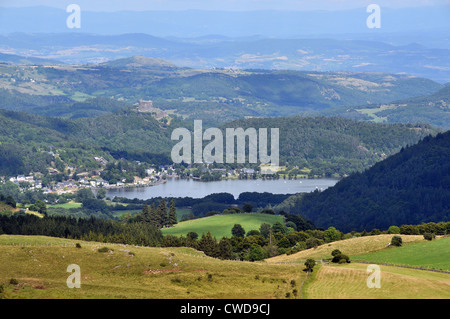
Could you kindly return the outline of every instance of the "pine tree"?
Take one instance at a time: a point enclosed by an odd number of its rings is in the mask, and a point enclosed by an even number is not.
[[[176,211],[175,202],[172,198],[170,205],[168,219],[168,225],[170,226],[174,226],[172,225],[177,224],[177,220]]]
[[[142,221],[145,223],[151,223],[152,218],[151,217],[151,210],[147,203],[143,207],[141,215]]]
[[[160,203],[156,213],[158,220],[159,228],[161,228],[165,226],[167,226],[168,222],[167,207],[165,199],[162,199]]]
[[[219,251],[216,239],[212,237],[211,233],[208,231],[206,235],[203,234],[201,238],[198,242],[198,249],[204,252],[207,256],[216,257],[218,256],[219,252]]]
[[[219,253],[218,257],[222,259],[231,259],[232,253],[232,247],[229,239],[225,237],[223,237],[219,242],[219,243],[218,247]]]

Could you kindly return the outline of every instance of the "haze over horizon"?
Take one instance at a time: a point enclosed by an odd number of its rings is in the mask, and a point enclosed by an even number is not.
[[[131,0],[126,2],[119,0],[80,0],[76,1],[68,0],[4,0],[0,2],[0,7],[26,7],[43,6],[64,9],[70,4],[74,3],[79,5],[83,10],[100,12],[129,11],[168,10],[170,11],[187,10],[241,11],[270,10],[310,11],[315,10],[346,10],[366,7],[370,4],[374,3],[385,8],[405,8],[442,5],[449,5],[450,1],[446,0],[398,0],[394,1],[386,0],[380,0],[376,1],[370,0],[317,0],[313,1],[305,0],[241,0],[239,1],[231,0]]]
[[[222,6],[215,1],[208,2],[200,1],[152,1],[146,4],[142,1],[129,1],[125,4],[117,1],[109,1],[107,6],[104,1],[76,1],[81,10],[81,27],[77,29],[69,29],[66,24],[66,19],[71,14],[65,11],[69,1],[0,1],[0,33],[47,33],[78,32],[100,34],[144,33],[161,37],[196,37],[214,34],[230,37],[260,36],[267,37],[295,37],[352,34],[376,35],[403,32],[412,37],[414,33],[437,30],[446,33],[450,30],[450,1],[397,1],[395,6],[389,5],[387,1],[377,1],[381,11],[381,28],[367,28],[366,22],[371,12],[367,12],[367,6],[373,1],[345,1],[345,5],[338,6],[342,1],[327,0],[320,1],[320,5],[306,5],[304,1],[259,1],[224,1]]]

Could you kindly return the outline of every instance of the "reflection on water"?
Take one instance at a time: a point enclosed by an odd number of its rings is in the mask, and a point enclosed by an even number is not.
[[[116,196],[130,198],[146,199],[156,197],[184,197],[201,198],[213,193],[220,193],[224,192],[232,194],[236,198],[243,192],[268,192],[276,194],[291,194],[303,192],[310,192],[316,189],[323,190],[336,184],[338,180],[334,179],[312,179],[290,180],[279,179],[277,180],[264,180],[260,179],[254,180],[227,180],[208,182],[202,182],[193,180],[175,179],[169,179],[166,183],[155,186],[143,187],[132,187],[107,190],[107,196],[112,198]]]

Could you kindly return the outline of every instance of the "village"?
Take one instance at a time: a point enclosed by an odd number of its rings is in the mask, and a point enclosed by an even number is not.
[[[0,176],[0,183],[4,183],[9,182],[17,185],[21,192],[30,191],[37,191],[47,194],[74,194],[80,189],[86,188],[97,189],[102,188],[107,189],[131,187],[137,187],[154,186],[167,182],[168,179],[175,178],[191,179],[207,181],[227,179],[252,178],[256,178],[258,171],[253,168],[241,168],[237,169],[223,168],[218,168],[208,164],[198,165],[190,165],[183,166],[178,164],[153,166],[145,169],[145,173],[143,177],[135,176],[131,179],[124,176],[115,180],[112,182],[107,180],[103,177],[107,161],[102,157],[95,157],[93,158],[103,166],[101,168],[87,172],[77,172],[75,175],[76,167],[70,165],[65,167],[64,173],[62,173],[55,168],[51,167],[48,168],[47,179],[42,172],[32,172],[26,175],[6,176]],[[58,176],[55,180],[50,179],[53,176]],[[137,161],[138,165],[142,164]]]

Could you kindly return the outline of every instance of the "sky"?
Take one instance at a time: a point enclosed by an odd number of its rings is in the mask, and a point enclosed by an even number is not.
[[[0,0],[0,7],[46,6],[60,8],[65,8],[70,4],[78,4],[83,10],[92,11],[102,11],[106,12],[128,10],[136,11],[159,10],[223,10],[230,11],[265,10],[291,10],[300,11],[323,10],[340,10],[353,9],[365,7],[372,3],[377,4],[381,7],[398,8],[414,7],[421,6],[450,5],[450,0]]]

